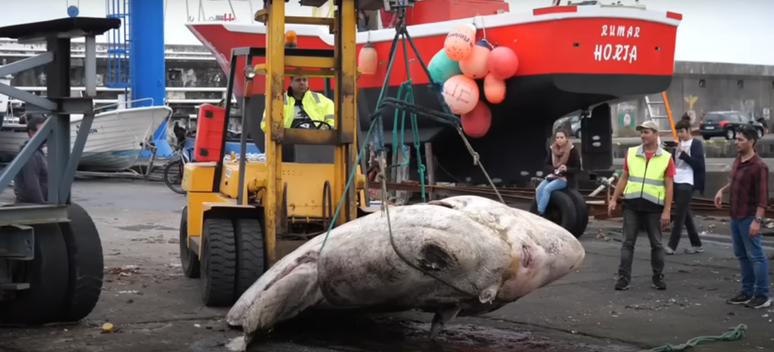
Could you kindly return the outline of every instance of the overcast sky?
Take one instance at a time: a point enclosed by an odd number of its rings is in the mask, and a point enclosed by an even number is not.
[[[766,33],[774,33],[774,0],[641,0],[648,8],[683,13],[684,19],[678,30],[676,60],[774,65],[774,46]],[[30,1],[0,0],[0,24],[7,25],[65,17],[68,5],[79,5],[81,16],[105,17],[106,2],[123,4],[125,0],[36,0]],[[165,35],[167,44],[200,44],[184,26],[189,17],[197,18],[200,3],[207,17],[231,12],[227,0],[155,0],[166,2]],[[263,0],[231,0],[239,22],[249,22],[253,11],[262,7]],[[528,11],[536,7],[550,6],[551,0],[509,0],[511,12]],[[311,9],[299,7],[297,0],[287,4],[289,13],[296,15],[311,15]],[[623,0],[622,3],[633,3],[635,0]]]

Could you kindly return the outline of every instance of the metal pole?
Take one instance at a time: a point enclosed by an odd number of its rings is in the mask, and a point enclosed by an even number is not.
[[[434,187],[436,184],[435,174],[434,159],[432,144],[428,142],[424,144],[425,148],[425,162],[427,169],[428,185],[431,186],[427,196],[429,201],[435,200]]]
[[[240,141],[239,160],[238,193],[237,200],[237,205],[244,205],[245,203],[244,197],[245,191],[245,187],[246,150],[248,125],[248,114],[249,94],[252,92],[248,92],[249,79],[248,78],[244,88],[245,95],[242,101],[242,108],[241,110],[242,114]]]
[[[65,184],[59,189],[60,199],[70,199],[72,179],[73,180],[92,125],[95,113],[91,111],[84,114],[74,142],[72,146],[72,150],[64,170],[64,174],[62,179]],[[86,36],[85,41],[84,77],[85,81],[85,93],[87,97],[96,98],[96,36]]]
[[[87,36],[85,39],[85,60],[84,64],[85,84],[85,92],[87,97],[96,97],[96,72],[97,68],[96,57],[96,36]]]

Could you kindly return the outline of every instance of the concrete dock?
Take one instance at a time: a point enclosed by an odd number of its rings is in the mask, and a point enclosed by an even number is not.
[[[733,295],[740,287],[738,266],[728,243],[718,240],[728,237],[719,219],[700,219],[702,229],[712,229],[712,236],[706,235],[705,254],[668,256],[666,273],[669,290],[657,291],[650,288],[649,250],[646,238],[640,238],[634,268],[633,290],[621,292],[613,291],[620,247],[614,231],[620,223],[613,221],[592,222],[582,242],[588,253],[583,266],[571,275],[491,314],[481,317],[456,319],[435,342],[427,341],[430,315],[414,313],[370,317],[348,318],[337,313],[324,316],[319,320],[296,321],[278,329],[256,349],[265,352],[376,352],[380,351],[433,352],[571,352],[636,351],[671,343],[676,344],[701,335],[718,335],[739,324],[748,325],[747,335],[740,341],[703,344],[696,352],[748,352],[774,349],[773,321],[774,309],[753,310],[725,305],[724,299]],[[15,352],[105,351],[116,352],[161,351],[230,352],[229,343],[241,333],[228,329],[223,321],[226,310],[206,308],[200,303],[199,281],[183,278],[178,257],[178,221],[185,198],[168,190],[163,184],[120,180],[90,180],[75,182],[73,199],[84,206],[94,218],[100,231],[106,258],[105,284],[100,302],[87,320],[78,324],[25,329],[17,328],[0,328],[0,351]],[[116,325],[115,333],[102,333],[100,326],[108,321]],[[2,198],[7,202],[10,193],[6,191]]]

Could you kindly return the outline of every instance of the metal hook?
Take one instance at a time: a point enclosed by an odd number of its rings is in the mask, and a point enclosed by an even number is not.
[[[481,23],[483,38],[486,39],[487,37],[486,31],[486,27],[484,22],[484,18],[482,17],[481,17]],[[490,44],[490,49],[492,49],[491,45]]]

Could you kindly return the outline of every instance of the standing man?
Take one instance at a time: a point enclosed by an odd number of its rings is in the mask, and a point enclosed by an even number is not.
[[[33,156],[27,162],[15,177],[14,182],[14,191],[16,198],[15,203],[24,203],[43,204],[47,202],[48,188],[48,169],[47,158],[43,150],[45,144],[42,144],[40,148],[34,152]],[[44,117],[38,116],[30,118],[27,122],[26,129],[29,137],[32,138],[39,130],[45,121]]]
[[[643,226],[646,230],[651,246],[651,263],[653,274],[652,279],[653,287],[659,290],[666,290],[663,272],[664,264],[664,252],[661,229],[669,225],[673,193],[673,178],[675,174],[675,166],[671,155],[658,145],[658,123],[649,119],[635,128],[640,132],[642,144],[628,149],[624,163],[623,172],[616,186],[615,192],[609,202],[609,213],[615,209],[619,197],[623,196],[623,228],[624,240],[621,250],[621,256],[617,282],[615,286],[615,290],[626,290],[630,287],[632,267],[636,239]]]
[[[675,215],[668,244],[664,249],[666,254],[674,255],[682,235],[682,229],[684,224],[692,247],[683,250],[687,254],[703,253],[702,243],[692,218],[690,208],[693,192],[698,191],[703,195],[705,180],[705,162],[703,145],[700,140],[692,138],[690,116],[685,114],[675,126],[679,141],[675,157],[676,174],[674,178],[674,185]]]
[[[730,191],[730,223],[734,253],[740,262],[742,281],[742,291],[735,297],[727,300],[727,304],[744,305],[750,308],[765,308],[771,305],[769,286],[769,269],[768,260],[763,251],[760,229],[763,222],[768,199],[768,180],[769,170],[767,165],[756,153],[754,148],[758,135],[752,127],[744,126],[736,132],[736,146],[738,150],[738,156],[733,163],[730,182],[718,191],[714,200],[716,207],[721,208],[722,199],[725,192]]]

